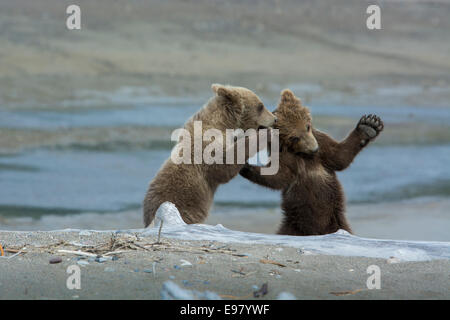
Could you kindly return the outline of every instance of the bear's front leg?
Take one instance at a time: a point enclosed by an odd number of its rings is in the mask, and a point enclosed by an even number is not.
[[[376,138],[383,129],[384,127],[383,121],[379,117],[375,115],[369,114],[368,116],[364,115],[359,121],[356,129],[360,135],[361,139],[360,144],[363,148],[370,141]]]

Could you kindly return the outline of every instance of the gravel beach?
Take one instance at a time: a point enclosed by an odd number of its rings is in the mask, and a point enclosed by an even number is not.
[[[154,237],[141,237],[131,233],[72,231],[38,232],[14,232],[0,231],[0,241],[5,251],[5,257],[0,258],[0,299],[161,299],[162,285],[167,281],[172,281],[183,289],[201,292],[212,291],[224,299],[275,299],[283,292],[292,294],[296,299],[450,299],[450,260],[437,260],[421,262],[399,262],[394,259],[381,259],[303,254],[298,249],[280,246],[229,244],[207,241],[185,241],[163,238],[159,245]],[[369,290],[366,284],[368,277],[367,268],[372,265],[378,265],[381,271],[381,288]],[[80,289],[68,289],[66,283],[69,276],[67,270],[72,264],[80,268]],[[254,293],[267,282],[267,295],[255,298]],[[92,257],[71,253],[65,253],[58,250],[79,251],[92,252]],[[13,255],[21,248],[23,253]]]

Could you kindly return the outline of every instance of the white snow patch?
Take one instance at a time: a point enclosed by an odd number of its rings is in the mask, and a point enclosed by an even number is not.
[[[297,298],[292,294],[288,292],[282,292],[278,295],[277,300],[297,300]]]
[[[223,300],[217,293],[210,291],[206,291],[202,292],[194,290],[183,289],[174,282],[169,280],[169,281],[164,282],[162,287],[161,294],[161,299],[164,300]]]
[[[367,257],[388,259],[394,257],[402,261],[426,261],[436,259],[450,259],[450,242],[412,241],[375,239],[365,238],[352,235],[343,230],[330,234],[318,236],[293,236],[262,234],[230,230],[219,224],[215,226],[203,224],[185,224],[174,204],[167,202],[158,207],[157,216],[159,221],[164,221],[161,237],[185,240],[203,240],[230,243],[272,245],[299,248],[299,254],[319,254],[345,256]],[[157,236],[159,228],[159,222],[153,227],[145,229],[111,230],[98,231],[94,230],[83,230],[93,233],[138,233],[142,236]],[[82,232],[78,229],[64,229],[49,232]],[[29,233],[26,231],[13,231],[20,232]]]
[[[336,233],[318,236],[295,236],[260,234],[230,230],[219,224],[215,226],[202,224],[185,224],[175,206],[166,202],[158,210],[157,216],[164,222],[162,230],[162,237],[190,240],[203,240],[230,243],[259,244],[282,245],[301,249],[302,253],[322,254],[346,256],[357,256],[389,259],[391,257],[395,257],[403,261],[423,261],[435,259],[450,259],[450,242],[442,242],[410,241],[373,239],[357,237],[339,229]],[[142,235],[147,236],[156,236],[159,228],[155,227],[143,230]]]

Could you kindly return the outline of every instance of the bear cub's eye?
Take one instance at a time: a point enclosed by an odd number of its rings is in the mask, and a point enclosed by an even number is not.
[[[262,105],[261,103],[259,106],[258,104],[257,111],[260,113],[263,111],[264,107],[263,103]]]

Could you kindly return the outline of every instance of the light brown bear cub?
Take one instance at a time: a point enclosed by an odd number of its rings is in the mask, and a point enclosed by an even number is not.
[[[189,224],[203,222],[206,218],[213,201],[214,194],[218,186],[227,182],[237,175],[244,164],[226,164],[226,162],[209,164],[204,163],[196,164],[193,159],[190,164],[185,163],[175,164],[170,157],[164,164],[150,184],[143,203],[144,223],[146,227],[153,221],[157,210],[161,204],[167,201],[172,202],[178,209],[183,220]],[[256,94],[246,88],[218,85],[212,85],[215,96],[208,101],[205,106],[187,121],[184,127],[191,135],[191,153],[190,158],[194,159],[195,148],[194,143],[194,121],[201,121],[202,127],[202,134],[209,129],[219,130],[225,138],[227,129],[255,129],[272,126],[276,120],[275,116],[267,110],[262,102]],[[208,144],[201,138],[201,153]],[[245,161],[254,154],[249,153],[246,147]],[[226,155],[226,145],[223,140],[223,154]],[[177,143],[182,143],[181,138]],[[248,146],[248,136],[246,141]]]
[[[280,143],[279,170],[276,175],[260,175],[260,167],[247,165],[239,172],[242,176],[253,182],[273,189],[282,190],[282,208],[284,216],[278,233],[289,235],[321,235],[335,232],[340,229],[352,232],[345,215],[345,202],[344,193],[335,173],[348,167],[359,152],[383,130],[383,122],[376,115],[362,116],[355,129],[341,142],[336,141],[326,134],[317,130],[313,129],[310,112],[290,90],[283,90],[280,103],[274,113],[277,117],[278,121],[275,127],[279,129]]]

